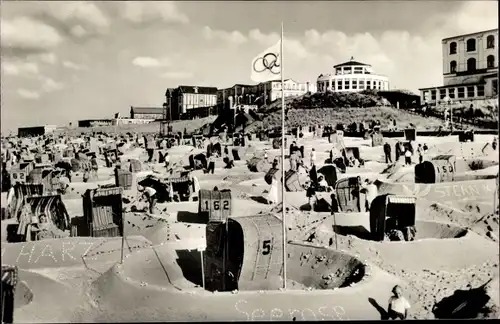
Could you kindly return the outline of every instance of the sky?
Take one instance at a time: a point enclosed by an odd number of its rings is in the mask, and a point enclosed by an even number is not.
[[[166,88],[181,85],[213,86],[220,88],[230,87],[236,83],[253,84],[250,79],[251,63],[254,57],[278,41],[282,20],[284,25],[284,76],[300,82],[316,82],[318,75],[332,72],[334,65],[353,59],[372,65],[374,72],[388,76],[392,88],[405,89],[418,93],[418,88],[442,85],[442,39],[451,36],[498,28],[498,1],[447,1],[288,1],[162,2],[132,1],[120,2],[2,1],[1,20],[1,121],[2,133],[19,127],[49,124],[65,125],[83,119],[110,118],[117,112],[128,115],[131,106],[162,107]]]

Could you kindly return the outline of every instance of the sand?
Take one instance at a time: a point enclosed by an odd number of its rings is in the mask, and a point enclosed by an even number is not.
[[[432,307],[459,289],[475,288],[498,276],[498,213],[493,213],[493,192],[486,196],[495,180],[472,180],[468,182],[425,186],[413,185],[412,167],[396,166],[384,173],[382,147],[371,148],[368,141],[345,138],[346,146],[359,146],[362,157],[367,160],[365,169],[349,168],[341,177],[360,174],[380,180],[380,187],[387,192],[399,194],[420,193],[417,205],[417,239],[412,242],[373,242],[358,234],[369,230],[368,213],[337,214],[334,220],[330,213],[300,212],[300,207],[308,202],[304,192],[285,192],[287,231],[288,247],[287,291],[247,291],[211,293],[200,288],[199,278],[193,277],[192,272],[197,272],[199,249],[205,249],[205,225],[197,219],[198,202],[158,204],[158,211],[149,216],[139,213],[125,213],[125,230],[129,247],[125,245],[125,261],[120,265],[121,239],[72,238],[55,242],[38,242],[30,259],[29,251],[18,260],[20,250],[30,251],[34,243],[2,244],[3,263],[17,264],[22,269],[19,280],[25,280],[34,294],[33,302],[15,310],[16,322],[98,321],[179,320],[185,321],[234,320],[336,320],[340,319],[365,320],[383,318],[392,286],[400,284],[411,304],[410,318],[426,319],[435,318]],[[265,173],[249,172],[243,159],[232,170],[223,169],[222,161],[217,161],[215,175],[194,171],[203,189],[211,189],[215,186],[232,189],[232,218],[270,212],[281,218],[280,206],[267,205],[262,199],[269,187],[263,179]],[[484,158],[482,149],[490,137],[478,135],[474,144],[459,144],[457,138],[418,138],[417,143],[427,143],[435,154],[457,153]],[[112,169],[101,167],[98,182],[70,184],[73,190],[62,198],[71,217],[82,216],[81,194],[98,184],[113,183]],[[485,189],[473,202],[463,195],[437,199],[432,193],[443,186],[474,185]],[[301,139],[298,144],[306,147],[306,161],[311,147],[316,147],[318,162],[328,158],[328,139]],[[271,140],[264,142],[251,141],[244,160],[267,148],[269,158],[279,154],[279,150],[271,150]],[[171,149],[171,160],[187,166],[192,147],[181,146]],[[491,296],[489,310],[498,306],[498,292],[490,282],[487,294]],[[75,244],[73,259],[63,253],[63,244]],[[93,248],[91,258],[82,257],[84,248]],[[282,278],[272,278],[273,286],[280,287]],[[498,173],[498,165],[481,172]],[[151,167],[162,173],[162,165],[156,164]],[[47,251],[41,252],[49,244],[53,257]],[[358,232],[347,231],[346,227],[356,227]],[[147,158],[143,152],[138,157],[142,162]],[[483,316],[489,318],[499,316],[491,313]],[[391,144],[399,139],[388,139]]]

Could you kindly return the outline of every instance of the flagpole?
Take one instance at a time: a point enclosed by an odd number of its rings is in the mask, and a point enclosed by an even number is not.
[[[281,31],[280,54],[280,63],[281,85],[282,114],[282,123],[281,128],[282,132],[281,155],[282,186],[281,199],[282,197],[282,218],[283,252],[283,289],[286,289],[286,282],[287,278],[286,271],[287,270],[286,265],[287,258],[286,247],[286,233],[285,202],[284,196],[285,190],[285,164],[284,166],[285,158],[284,150],[285,148],[285,105],[284,84],[283,61],[283,22],[281,24]]]

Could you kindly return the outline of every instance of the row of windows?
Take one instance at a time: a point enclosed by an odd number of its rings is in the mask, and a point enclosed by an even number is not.
[[[182,103],[189,105],[197,104],[210,105],[215,105],[217,100],[216,96],[212,95],[204,94],[185,94],[184,97],[184,102]]]
[[[370,74],[365,71],[364,67],[345,67],[341,68],[337,68],[336,71],[336,75],[355,74],[366,74],[364,73]]]
[[[472,72],[476,70],[477,69],[476,60],[475,58],[469,58],[467,61],[467,70],[468,72]],[[494,68],[495,66],[495,58],[493,55],[489,55],[488,57],[487,55],[487,68]],[[457,62],[455,61],[451,61],[450,64],[450,73],[456,73],[457,71]]]
[[[466,45],[466,50],[467,52],[471,52],[476,51],[476,40],[475,38],[471,38],[467,40]],[[493,35],[489,35],[486,39],[486,49],[490,49],[495,47],[495,38]],[[449,46],[449,54],[451,55],[453,54],[457,54],[457,43],[455,42],[451,42]]]
[[[456,88],[457,90],[457,97],[455,97],[455,88],[453,88],[449,89],[448,94],[449,98],[453,99],[458,98],[465,98],[465,93],[467,93],[467,98],[476,97],[475,92],[475,87],[473,86],[468,86],[466,87],[460,87]],[[485,92],[484,85],[477,85],[477,97],[481,97],[485,95]],[[446,89],[439,89],[439,99],[443,100],[446,96]],[[431,90],[431,100],[436,100],[437,93],[436,90]],[[495,85],[494,88],[495,90]]]
[[[366,88],[364,80],[358,80],[360,81],[354,80],[353,79],[351,83],[350,80],[346,80],[344,84],[343,85],[342,81],[338,81],[336,87],[335,86],[335,82],[332,82],[332,90],[336,90],[334,89],[341,90],[359,90],[372,89],[376,89],[380,90],[384,88],[381,81],[373,81],[373,84],[370,80],[366,81]],[[326,83],[324,84],[318,84],[320,91],[324,91],[328,88],[328,84]]]
[[[306,91],[306,86],[303,84],[298,84],[292,83],[294,84],[289,84],[285,83],[284,86],[284,90],[293,90],[302,91]],[[273,83],[272,88],[275,89],[281,89],[281,83]]]

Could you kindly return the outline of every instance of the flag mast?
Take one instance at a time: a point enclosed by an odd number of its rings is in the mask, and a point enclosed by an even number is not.
[[[283,252],[283,289],[286,289],[286,282],[287,278],[286,273],[286,262],[287,258],[286,247],[286,229],[285,206],[285,201],[284,197],[285,187],[285,165],[284,167],[285,157],[284,151],[285,147],[285,104],[284,85],[283,62],[283,22],[282,20],[281,25],[281,31],[280,54],[280,63],[281,85],[282,116],[281,123],[282,121],[281,130],[282,134],[281,143],[281,157],[282,185],[281,197],[282,199],[282,218]]]

